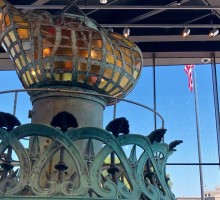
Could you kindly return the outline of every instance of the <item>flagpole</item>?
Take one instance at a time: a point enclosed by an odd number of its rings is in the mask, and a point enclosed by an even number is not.
[[[199,121],[198,114],[198,110],[197,93],[196,76],[194,72],[194,70],[192,67],[192,73],[194,85],[194,98],[195,108],[196,122],[197,138],[198,153],[199,165],[200,182],[201,192],[201,200],[204,200],[204,189],[203,176],[203,172],[201,162],[202,164],[201,152],[200,135]]]

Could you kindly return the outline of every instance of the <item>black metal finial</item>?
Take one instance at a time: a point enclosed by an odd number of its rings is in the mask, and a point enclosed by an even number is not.
[[[129,134],[129,124],[127,119],[123,117],[119,118],[117,118],[112,121],[106,126],[106,130],[112,132],[115,137],[118,137],[120,133],[125,134]]]
[[[65,111],[59,113],[55,116],[54,116],[51,122],[51,126],[58,127],[60,127],[63,132],[66,132],[68,128],[73,127],[71,128],[76,128],[78,127],[78,123],[75,117],[71,114]]]
[[[21,125],[20,121],[13,115],[9,113],[1,112],[0,113],[0,127],[2,128],[6,128],[8,132],[9,131],[11,131],[15,128],[13,127],[19,126]]]
[[[152,145],[155,141],[156,142],[160,143],[162,140],[162,139],[164,136],[167,130],[168,129],[157,129],[153,131],[147,136],[151,143]]]

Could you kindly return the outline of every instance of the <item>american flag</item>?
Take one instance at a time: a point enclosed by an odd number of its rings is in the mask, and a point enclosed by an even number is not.
[[[194,67],[194,65],[185,65],[184,70],[186,73],[188,77],[188,86],[190,91],[192,92],[193,88],[192,72],[192,70]]]

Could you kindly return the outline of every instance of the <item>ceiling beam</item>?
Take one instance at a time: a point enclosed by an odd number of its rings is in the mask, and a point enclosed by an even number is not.
[[[153,9],[160,10],[201,10],[220,10],[220,6],[168,6],[128,6],[122,5],[124,6],[116,5],[111,6],[93,5],[78,5],[79,8],[83,10],[86,9],[86,10],[90,9],[107,10],[155,10]],[[31,5],[13,5],[18,9],[30,9],[28,10],[35,9],[62,9],[67,5],[43,5],[33,4]],[[47,0],[43,1],[44,2]]]

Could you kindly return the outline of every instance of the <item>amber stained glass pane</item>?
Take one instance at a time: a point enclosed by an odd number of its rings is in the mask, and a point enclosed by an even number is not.
[[[15,36],[12,30],[11,32],[10,30],[9,35],[10,37],[12,42],[15,42],[16,40]]]
[[[96,83],[97,79],[97,77],[95,76],[89,76],[87,82],[88,84],[93,85]]]
[[[95,74],[99,74],[100,70],[100,66],[98,65],[96,65],[92,64],[90,70],[90,72]]]
[[[132,47],[135,46],[130,40],[126,39],[124,39],[123,42],[125,44]]]
[[[132,53],[135,58],[140,58],[140,53],[138,53],[138,52],[133,50],[133,52]]]
[[[67,56],[72,56],[73,55],[72,50],[72,48],[65,48],[59,47],[56,52],[55,55],[57,55],[64,56],[62,55]]]
[[[121,68],[122,68],[122,61],[117,59],[116,61],[116,65]]]
[[[134,79],[136,79],[138,75],[138,73],[135,69],[133,76]]]
[[[122,39],[125,38],[121,35],[115,33],[111,33],[111,36],[117,39]]]
[[[110,95],[114,95],[120,91],[119,88],[115,88],[110,94]]]
[[[107,86],[106,91],[108,91],[112,89],[114,85],[111,83]]]
[[[114,64],[114,59],[113,55],[112,55],[108,53],[106,57],[106,62],[109,63]]]
[[[81,61],[78,65],[78,70],[81,71],[87,71],[87,63],[81,63]]]
[[[10,21],[9,15],[7,13],[5,16],[5,22],[6,26],[9,26],[11,22]]]
[[[85,50],[78,49],[78,56],[84,58],[88,58],[88,52],[89,51]]]
[[[77,79],[78,82],[83,82],[84,84],[85,78],[85,74],[81,73],[79,73]]]
[[[110,78],[112,74],[113,70],[108,68],[105,68],[104,73],[104,75],[105,77],[110,79]]]
[[[29,83],[31,84],[29,85],[33,84],[33,81],[30,75],[29,71],[25,71],[27,72],[25,73]]]
[[[5,42],[8,47],[9,47],[11,43],[10,42],[8,37],[6,36],[5,35],[4,40]]]
[[[44,49],[43,50],[43,57],[47,57],[51,56],[52,50],[52,48],[46,48]]]
[[[103,79],[102,79],[98,87],[99,88],[101,89],[105,87],[107,83],[107,81]]]
[[[116,50],[114,50],[115,55],[116,53],[117,58],[121,58],[121,54],[120,51]]]
[[[17,67],[19,70],[19,72],[22,68],[18,58],[15,60],[15,63]]]
[[[102,55],[101,51],[99,51],[91,50],[91,58],[97,60],[101,60],[102,59]]]
[[[102,46],[102,40],[92,40],[91,43],[91,47],[94,48],[100,48],[101,50]]]
[[[123,77],[121,81],[120,80],[120,85],[123,89],[127,83],[129,79],[127,77]]]
[[[26,66],[24,58],[21,54],[20,56],[19,59],[20,57],[20,61],[22,65],[22,66]]]
[[[108,52],[112,53],[113,51],[111,45],[110,46],[109,42],[107,42],[107,46],[106,47]]]
[[[11,56],[14,57],[15,56],[15,52],[13,46],[10,51],[11,52]]]
[[[58,69],[71,70],[73,69],[73,66],[72,61],[56,61],[54,62],[55,66],[55,69]]]
[[[21,52],[20,51],[20,48],[18,44],[17,44],[14,46],[17,53]]]
[[[27,86],[29,86],[27,79],[25,75],[26,74],[22,74],[22,82]]]
[[[120,73],[116,71],[114,74],[113,81],[116,82],[117,82],[120,76]]]
[[[18,35],[20,39],[28,39],[29,37],[29,33],[28,29],[17,29]]]
[[[126,72],[129,72],[127,73],[132,74],[132,70],[131,67],[126,64],[125,67]]]

